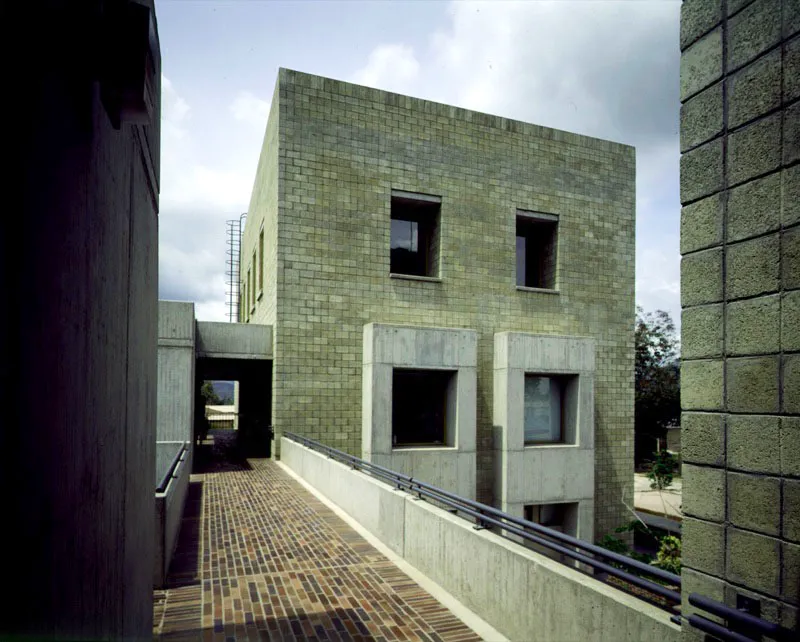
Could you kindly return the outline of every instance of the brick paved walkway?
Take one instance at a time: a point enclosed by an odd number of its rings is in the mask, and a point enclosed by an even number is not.
[[[271,460],[251,460],[242,468],[193,477],[176,555],[171,568],[168,589],[155,592],[154,633],[163,640],[429,640],[447,642],[473,641],[479,637]]]

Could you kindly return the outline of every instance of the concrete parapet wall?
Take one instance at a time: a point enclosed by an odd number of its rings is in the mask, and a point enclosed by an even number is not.
[[[506,636],[514,640],[561,640],[676,641],[680,639],[680,628],[670,623],[668,614],[492,532],[474,530],[469,522],[322,455],[284,437],[282,441],[282,462],[352,517],[390,548]]]
[[[171,479],[164,492],[155,494],[155,559],[153,583],[155,588],[162,588],[165,584],[168,571],[177,543],[188,487],[192,464],[192,456],[191,449],[186,449],[183,454],[172,475]]]
[[[230,358],[243,359],[272,359],[272,327],[267,325],[246,324],[222,322],[197,322],[197,337],[196,348],[198,357]]]

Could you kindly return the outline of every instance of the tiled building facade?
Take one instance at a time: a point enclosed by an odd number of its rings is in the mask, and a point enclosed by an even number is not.
[[[683,596],[698,592],[791,628],[797,625],[800,591],[800,199],[800,4],[795,0],[685,0],[681,11],[681,142],[682,362],[683,534]],[[700,635],[690,628],[685,635],[693,639]]]
[[[274,330],[273,420],[276,435],[290,429],[360,456],[363,442],[362,391],[365,324],[465,329],[476,331],[475,497],[483,501],[500,501],[494,475],[498,427],[493,423],[494,334],[508,332],[590,338],[594,353],[594,531],[596,537],[630,519],[622,501],[632,506],[635,157],[632,147],[282,69],[276,86],[242,244],[242,321],[272,325]],[[439,203],[430,276],[390,275],[392,200],[418,196]],[[544,269],[545,287],[518,287],[515,236],[528,215],[557,228],[555,275]]]

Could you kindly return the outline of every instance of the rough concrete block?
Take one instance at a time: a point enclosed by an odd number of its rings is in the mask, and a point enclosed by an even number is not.
[[[714,138],[722,131],[723,123],[723,100],[722,83],[717,83],[698,94],[683,104],[680,111],[680,147],[682,152]],[[779,77],[778,93],[780,98],[780,74]]]
[[[786,289],[793,289],[800,288],[800,227],[795,227],[783,232],[782,245],[782,267],[783,287]]]
[[[681,305],[684,307],[717,302],[722,300],[723,291],[722,282],[722,248],[714,248],[684,256],[681,263]]]
[[[777,49],[754,61],[727,79],[728,128],[734,128],[779,106],[781,102],[782,80],[781,50]]]
[[[771,595],[778,595],[780,583],[780,553],[779,540],[765,536],[740,530],[735,528],[728,528],[727,576],[731,581],[736,582]]]
[[[778,112],[732,133],[728,136],[727,159],[729,184],[737,184],[778,168],[781,162],[781,113]],[[705,180],[710,183],[710,178]]]
[[[726,355],[738,355],[776,353],[780,351],[780,294],[732,302],[727,307]]]
[[[797,98],[800,94],[800,36],[784,44],[783,70],[783,102],[787,103]]]
[[[726,274],[728,300],[770,293],[778,290],[780,285],[779,271],[780,265],[780,246],[777,234],[768,236],[731,245],[727,249],[727,270]]]
[[[783,111],[783,162],[786,164],[796,161],[800,158],[800,103],[796,103]]]
[[[800,480],[785,479],[783,482],[783,502],[781,511],[783,515],[783,520],[782,537],[789,540],[800,541]]]
[[[721,410],[723,406],[723,362],[719,360],[700,360],[696,361],[681,361],[681,405],[684,410]]]
[[[729,468],[752,472],[779,474],[781,470],[781,441],[780,436],[781,432],[779,418],[775,416],[745,415],[728,415],[727,420],[727,463]]]
[[[781,215],[781,174],[776,172],[764,178],[746,183],[729,191],[729,196],[727,214],[727,238],[728,242],[743,240],[753,236],[757,236],[779,228]]]
[[[755,0],[727,0],[727,15],[731,16],[749,4],[750,4]]]
[[[800,4],[795,0],[783,0],[783,27],[782,34],[785,39],[799,32],[800,32]]]
[[[788,630],[800,630],[800,609],[782,602],[781,605],[781,613],[779,623]]]
[[[730,19],[728,23],[727,44],[728,69],[733,70],[748,62],[772,46],[779,42],[781,34],[781,9],[780,0],[758,0],[743,11]]]
[[[800,417],[782,417],[780,421],[780,471],[782,475],[787,475],[800,476]]]
[[[681,56],[680,69],[680,100],[684,101],[721,77],[722,73],[722,31],[719,27],[696,42],[684,51]]]
[[[800,222],[800,165],[796,165],[782,171],[782,210],[781,219],[784,226],[788,226]]]
[[[722,414],[687,412],[683,412],[681,420],[681,455],[684,462],[691,463],[698,463],[714,465],[721,465],[724,460],[724,418]]]
[[[684,463],[682,467],[683,499],[682,508],[683,514],[710,521],[721,522],[725,520],[725,471],[718,468],[696,466]]]
[[[682,254],[721,244],[723,227],[723,211],[721,194],[719,193],[686,206],[681,209],[680,240],[680,250]]]
[[[782,582],[781,595],[783,598],[796,604],[800,601],[800,545],[789,543],[782,543]]]
[[[800,351],[800,290],[784,293],[781,308],[781,346],[783,351]]]
[[[772,356],[733,358],[727,360],[726,380],[727,386],[727,409],[734,412],[770,413],[779,411],[779,356]]]
[[[680,161],[680,196],[683,204],[717,192],[723,187],[723,154],[722,141],[717,139],[682,155]],[[780,144],[779,135],[776,143]],[[755,143],[749,146],[753,147]]]
[[[682,572],[682,579],[681,594],[682,600],[681,609],[681,613],[685,618],[694,613],[698,613],[716,622],[722,622],[721,618],[716,617],[689,604],[688,598],[691,593],[699,593],[711,599],[724,603],[725,597],[725,583],[718,578],[710,576],[688,568],[684,568]]]
[[[727,473],[728,520],[734,525],[738,527],[777,536],[780,532],[781,512],[781,483],[779,478],[739,473]]]
[[[703,358],[721,356],[723,347],[723,309],[722,304],[713,304],[685,309],[682,313],[681,326],[681,336],[682,358],[687,359]]]
[[[722,17],[721,6],[719,2],[709,2],[705,0],[685,0],[681,7],[680,30],[680,49],[684,49],[698,38],[720,22]]]
[[[721,576],[724,570],[724,527],[719,524],[687,517],[682,522],[682,548],[683,554],[682,561],[684,566],[696,570],[714,575]]]
[[[784,355],[783,362],[783,411],[787,413],[800,413],[800,354]]]

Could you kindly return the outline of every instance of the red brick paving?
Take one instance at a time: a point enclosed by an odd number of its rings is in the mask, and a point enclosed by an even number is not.
[[[170,573],[168,590],[155,592],[154,634],[162,640],[304,640],[313,641],[410,640],[450,642],[481,640],[470,629],[271,460],[249,460],[250,468],[205,474],[192,484],[178,547]]]

